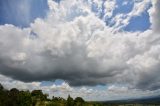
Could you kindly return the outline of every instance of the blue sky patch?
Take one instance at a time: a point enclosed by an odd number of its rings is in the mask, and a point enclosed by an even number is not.
[[[60,85],[65,81],[58,79],[54,81],[43,81],[41,82],[41,86],[50,86],[54,84],[56,85]]]
[[[116,15],[118,13],[124,13],[125,14],[131,12],[133,8],[134,4],[132,0],[118,0],[116,1],[118,6],[116,9],[115,9],[113,14]]]
[[[149,15],[147,12],[144,12],[144,14],[143,12],[141,16],[133,17],[131,18],[130,23],[123,29],[127,31],[133,31],[131,32],[138,31],[144,31],[150,28],[151,22],[150,24]]]
[[[0,23],[1,25],[6,24],[12,24],[16,26],[23,27],[28,27],[32,21],[33,22],[37,17],[41,18],[44,18],[46,16],[48,9],[48,7],[47,0],[0,0]]]
[[[46,14],[47,16],[48,7],[47,0],[1,0],[0,3],[0,25],[7,24],[12,24],[16,26],[23,27],[27,27],[37,18],[45,18]],[[118,14],[126,14],[132,11],[134,4],[132,0],[116,0],[117,7],[113,12],[113,13],[112,17],[103,17],[105,16],[104,9],[105,9],[104,4],[105,0],[102,0],[102,3],[100,7],[98,7],[98,5],[96,3],[92,2],[92,6],[91,8],[92,10],[97,16],[105,21],[107,25],[111,27],[114,26],[115,22],[112,21],[112,18],[116,16]],[[149,15],[146,10],[141,16],[133,17],[131,19],[129,23],[123,30],[128,31],[143,31],[149,28],[150,27],[149,16]],[[74,12],[76,11],[74,7],[72,8],[73,12],[71,11],[69,19],[70,20],[72,20],[74,17],[85,14],[80,12]],[[55,2],[60,3],[61,0],[54,0]]]
[[[149,17],[150,18],[148,11],[148,9],[149,9],[153,6],[150,4],[146,9],[140,16],[132,17],[128,25],[126,27],[125,26],[123,30],[132,32],[137,31],[144,31],[150,28],[151,24],[150,21]]]

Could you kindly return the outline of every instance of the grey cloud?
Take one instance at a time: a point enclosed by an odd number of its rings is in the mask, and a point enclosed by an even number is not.
[[[12,25],[6,25],[0,26],[0,64],[0,73],[4,75],[8,76],[14,79],[19,80],[26,82],[39,81],[44,81],[51,80],[62,79],[68,82],[73,86],[78,86],[87,85],[92,86],[100,84],[102,85],[109,84],[121,84],[127,85],[131,88],[151,90],[159,89],[158,83],[160,79],[158,77],[160,73],[159,72],[160,57],[159,50],[159,36],[154,33],[154,29],[143,32],[117,32],[117,29],[106,26],[104,22],[98,18],[89,10],[87,5],[82,2],[78,2],[85,10],[81,12],[89,13],[85,16],[76,16],[73,20],[68,22],[67,16],[68,18],[67,12],[73,7],[77,4],[76,0],[70,4],[67,3],[67,1],[63,1],[59,7],[53,0],[49,0],[50,13],[49,11],[48,16],[45,20],[40,19],[36,19],[34,23],[31,24],[31,27],[23,29],[16,27]],[[38,35],[34,38],[32,38],[32,33]],[[155,20],[159,18],[153,17]],[[62,13],[58,11],[63,10]]]
[[[155,32],[160,33],[159,31],[160,21],[158,20],[160,17],[160,11],[159,13],[160,7],[160,1],[158,0],[153,0],[152,2],[152,6],[155,7],[149,10],[150,16],[151,14],[150,20],[152,24],[152,28],[153,28]]]

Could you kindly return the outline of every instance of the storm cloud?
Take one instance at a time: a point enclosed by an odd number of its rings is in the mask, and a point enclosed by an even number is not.
[[[149,2],[141,1],[141,4],[152,3],[153,6],[147,11],[150,14],[151,28],[143,32],[134,32],[120,31],[121,26],[127,25],[131,16],[138,15],[142,13],[147,5],[143,5],[145,8],[140,8],[139,13],[134,13],[138,8],[133,8],[132,15],[125,15],[126,19],[125,23],[122,17],[115,16],[116,22],[115,27],[107,26],[104,21],[99,18],[91,9],[91,2],[86,2],[79,0],[64,0],[59,3],[57,3],[51,0],[48,0],[49,9],[48,16],[44,19],[37,18],[33,24],[32,22],[29,28],[20,28],[13,25],[0,25],[0,73],[3,75],[26,82],[39,81],[46,81],[60,79],[64,80],[73,86],[78,86],[85,85],[89,86],[111,84],[119,84],[126,85],[130,88],[153,90],[159,89],[160,81],[159,74],[160,76],[160,38],[158,29],[160,25],[159,17],[160,1],[156,0],[154,2],[148,1]],[[106,16],[111,17],[113,13],[106,6]],[[111,13],[107,15],[109,10]],[[116,2],[111,4],[116,5]]]

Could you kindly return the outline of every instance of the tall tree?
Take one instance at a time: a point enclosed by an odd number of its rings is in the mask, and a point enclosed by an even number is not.
[[[20,91],[18,98],[18,103],[19,105],[17,106],[31,106],[32,101],[31,97],[31,93],[28,91]]]
[[[10,106],[18,106],[18,100],[19,90],[15,88],[12,88],[9,92],[8,97],[9,95],[9,102]]]
[[[69,95],[68,94],[67,102],[67,106],[74,106],[74,102],[73,98]]]

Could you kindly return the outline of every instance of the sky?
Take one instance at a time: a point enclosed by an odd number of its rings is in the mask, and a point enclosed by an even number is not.
[[[160,47],[160,0],[0,0],[0,82],[8,89],[15,87],[24,90],[42,89],[44,93],[48,93],[50,96],[60,96],[66,98],[69,94],[73,97],[81,96],[86,100],[93,101],[111,100],[146,97],[160,95]]]

